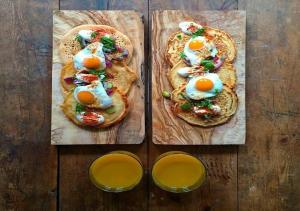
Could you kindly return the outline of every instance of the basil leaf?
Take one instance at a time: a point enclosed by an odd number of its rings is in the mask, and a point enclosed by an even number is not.
[[[179,33],[176,37],[180,40],[182,40],[182,35],[180,34]]]

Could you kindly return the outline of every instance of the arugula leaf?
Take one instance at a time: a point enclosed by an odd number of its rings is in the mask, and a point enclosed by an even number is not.
[[[185,56],[184,52],[180,52],[179,54],[180,58],[184,59],[185,57],[186,59],[186,54]]]
[[[195,32],[193,33],[192,38],[194,38],[198,36],[203,36],[203,35],[205,31],[205,30],[206,29],[203,28],[199,29]]]
[[[75,109],[76,113],[81,113],[79,112],[85,111],[85,107],[82,105],[78,103],[77,102],[76,107]]]
[[[206,107],[210,109],[211,109],[212,105],[213,105],[211,101],[212,100],[206,99],[202,99],[204,100],[194,102],[194,105],[198,107]]]
[[[184,104],[180,105],[180,107],[181,109],[186,111],[191,110],[192,106],[193,105],[189,102],[185,102]]]
[[[86,47],[83,45],[82,38],[80,35],[76,35],[75,39],[78,43],[79,41],[79,43],[81,47],[82,48]]]
[[[91,37],[94,38],[98,35],[98,32],[95,31],[91,33]]]
[[[212,60],[202,60],[201,62],[201,66],[202,64],[205,68],[205,71],[213,70],[215,67],[215,66]]]
[[[88,71],[90,72],[88,73],[95,75],[96,75],[100,78],[102,82],[106,80],[107,78],[105,70],[98,70],[92,69]]]
[[[180,40],[182,40],[182,35],[180,34],[179,33],[176,37]]]
[[[106,36],[102,36],[104,37],[101,37],[101,42],[103,45],[103,50],[108,52],[112,52],[116,51],[115,40],[110,37]]]

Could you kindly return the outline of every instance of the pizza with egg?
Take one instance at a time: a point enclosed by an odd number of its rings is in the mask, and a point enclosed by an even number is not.
[[[236,56],[236,49],[234,41],[229,34],[221,30],[212,28],[208,26],[203,26],[197,23],[189,21],[182,21],[179,25],[180,30],[170,35],[165,52],[165,57],[170,67],[166,74],[169,81],[173,89],[172,93],[169,95],[164,92],[163,96],[170,98],[172,102],[172,110],[176,116],[193,125],[208,127],[219,125],[228,121],[236,112],[238,105],[238,99],[235,90],[237,82],[236,71],[233,63]]]
[[[102,25],[82,25],[74,28],[67,33],[60,41],[60,55],[64,65],[61,71],[60,78],[63,94],[65,98],[61,108],[65,115],[74,123],[80,126],[86,127],[105,128],[116,124],[121,121],[125,117],[129,110],[128,94],[132,85],[137,78],[136,72],[128,66],[132,56],[133,50],[133,46],[128,37],[110,26]]]

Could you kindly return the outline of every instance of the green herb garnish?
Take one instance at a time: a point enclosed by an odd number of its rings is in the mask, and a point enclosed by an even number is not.
[[[82,48],[86,47],[83,45],[82,38],[80,35],[76,35],[75,39],[78,43],[79,41],[79,43],[81,47]]]
[[[111,114],[116,112],[116,109],[113,105],[112,107],[110,107],[106,109],[105,110],[106,113]]]
[[[85,107],[82,105],[78,103],[77,102],[76,107],[75,109],[76,113],[82,113],[80,112],[85,111]]]
[[[205,30],[206,29],[203,28],[199,29],[195,32],[193,33],[192,38],[194,38],[198,36],[203,36],[203,35],[205,31]]]
[[[189,102],[185,102],[184,104],[180,105],[180,108],[185,111],[191,110],[192,106],[193,105]]]
[[[185,57],[186,59],[186,54],[185,56],[184,52],[180,52],[179,54],[180,58],[184,59]]]
[[[96,75],[100,78],[102,82],[106,80],[107,79],[105,70],[98,70],[92,69],[88,71],[90,72],[88,73],[95,75]]]
[[[170,98],[171,96],[171,94],[167,91],[166,90],[162,92],[162,96],[166,98]]]
[[[212,70],[215,68],[214,64],[212,60],[203,60],[201,61],[201,65],[202,65],[206,68],[203,70],[207,71]]]
[[[180,40],[182,40],[182,35],[180,34],[179,33],[176,37]]]
[[[214,90],[215,94],[221,93],[220,92],[220,90],[218,89],[216,89]]]
[[[101,42],[103,45],[103,50],[105,51],[114,52],[116,49],[115,44],[115,40],[110,37],[106,36],[102,36],[104,37],[101,37]]]
[[[96,32],[92,32],[91,35],[91,37],[94,38],[98,35],[98,32],[94,31]]]
[[[211,101],[212,100],[206,99],[202,99],[204,100],[194,102],[194,105],[198,107],[206,107],[210,109],[211,109],[212,105],[213,105]]]

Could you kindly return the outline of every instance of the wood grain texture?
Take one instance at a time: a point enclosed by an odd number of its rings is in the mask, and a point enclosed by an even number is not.
[[[96,146],[92,145],[88,146],[59,146],[59,163],[60,167],[59,180],[59,191],[58,210],[102,210],[121,211],[148,210],[148,190],[147,157],[147,145],[148,127],[146,127],[146,139],[141,145],[114,145]],[[142,160],[145,170],[145,174],[141,184],[134,190],[121,194],[114,194],[101,191],[94,187],[90,182],[87,176],[87,170],[91,161],[92,161],[99,156],[113,150],[126,150],[136,154]],[[140,0],[122,1],[109,1],[109,4],[101,4],[105,1],[91,0],[86,0],[84,5],[81,1],[75,0],[60,0],[61,9],[86,9],[101,10],[105,9],[110,10],[121,10],[119,9],[135,10],[144,15],[145,37],[145,46],[147,49],[148,37],[147,29],[148,6],[148,2]],[[146,126],[149,117],[146,114]],[[147,51],[145,51],[145,58],[147,58]],[[145,65],[147,65],[147,59],[145,59]],[[146,67],[145,72],[147,73],[148,69]],[[146,111],[148,109],[146,103]]]
[[[143,52],[144,48],[144,32],[140,14],[133,11],[70,11],[63,10],[59,11],[54,11],[54,22],[53,31],[54,35],[53,52],[52,90],[52,136],[51,143],[54,144],[138,144],[142,142],[144,138],[145,129],[144,124],[144,75],[143,68],[144,56]],[[91,130],[86,130],[79,127],[68,120],[61,110],[60,106],[63,101],[63,96],[61,92],[60,80],[59,79],[62,63],[59,56],[58,49],[60,38],[71,29],[81,24],[100,24],[109,25],[114,27],[129,37],[134,47],[133,59],[129,65],[137,72],[138,79],[131,88],[128,98],[130,106],[129,113],[123,121],[116,125],[107,129]]]
[[[203,11],[199,12],[170,10],[168,11],[154,11],[152,18],[152,109],[152,113],[153,141],[155,144],[202,145],[237,144],[245,144],[246,123],[245,118],[245,34],[246,20],[244,11],[229,11],[225,12],[217,11]],[[228,123],[214,127],[208,128],[203,128],[191,125],[182,120],[174,115],[171,110],[171,101],[163,98],[161,94],[163,90],[173,91],[166,76],[169,66],[164,58],[164,55],[168,39],[173,32],[178,31],[178,24],[182,21],[191,18],[203,24],[226,31],[233,37],[237,45],[237,57],[234,64],[237,71],[237,86],[236,90],[239,100],[238,108],[236,113]]]
[[[236,196],[238,188],[237,185],[237,146],[212,146],[182,145],[178,146],[166,145],[156,145],[151,142],[149,144],[149,167],[151,168],[156,157],[165,152],[173,150],[181,150],[192,154],[201,159],[208,167],[208,174],[207,183],[198,190],[185,194],[176,195],[160,190],[150,179],[149,210],[160,210],[164,211],[171,210],[177,211],[194,210],[237,210],[238,200]],[[193,10],[202,11],[200,10],[232,9],[237,9],[237,1],[230,1],[216,0],[212,1],[200,0],[195,1],[193,0],[182,1],[178,0],[168,0],[164,1],[156,0],[149,1],[150,15],[154,10],[171,9]],[[148,49],[151,53],[151,48]]]
[[[51,70],[51,59],[52,35],[51,31],[52,21],[51,22],[52,14],[51,10],[58,7],[58,1],[43,0],[41,1],[4,0],[0,2],[0,22],[1,26],[0,35],[0,61],[1,65],[0,76],[0,118],[0,210],[56,210],[57,182],[57,149],[49,144],[50,138]]]
[[[247,112],[248,116],[247,133],[247,145],[239,147],[238,160],[238,166],[239,206],[240,210],[300,210],[300,135],[299,131],[300,123],[300,103],[299,86],[300,76],[299,72],[300,60],[300,37],[299,31],[300,1],[271,1],[261,0],[249,1],[239,0],[239,9],[247,9]]]

